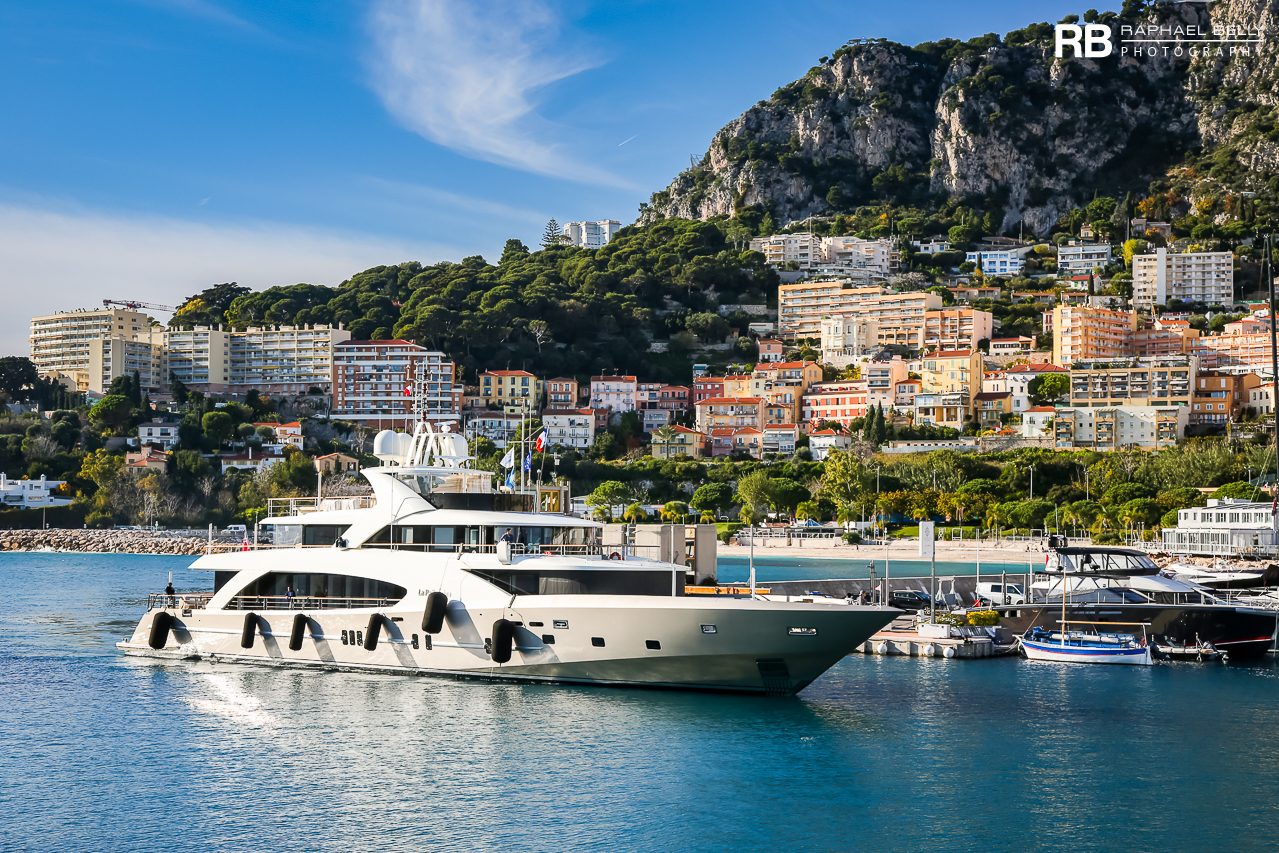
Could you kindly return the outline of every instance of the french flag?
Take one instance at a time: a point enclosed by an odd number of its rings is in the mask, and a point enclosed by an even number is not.
[[[535,443],[535,451],[541,453],[545,448],[545,429],[538,436]]]

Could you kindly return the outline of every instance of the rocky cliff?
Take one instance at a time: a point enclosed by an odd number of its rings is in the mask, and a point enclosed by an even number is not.
[[[1119,52],[1103,59],[1054,58],[1053,26],[1039,23],[1000,38],[992,35],[966,42],[949,40],[910,47],[882,40],[850,42],[805,75],[746,111],[716,134],[704,159],[653,196],[641,217],[672,216],[711,218],[754,206],[770,212],[779,225],[812,215],[839,212],[877,201],[933,206],[950,197],[977,201],[1008,229],[1021,225],[1035,233],[1047,233],[1063,213],[1097,195],[1147,190],[1156,180],[1187,195],[1239,191],[1241,182],[1258,182],[1279,171],[1279,134],[1275,133],[1279,69],[1279,0],[1220,0],[1212,5],[1129,2],[1122,13],[1106,13],[1092,19],[1118,29],[1123,25],[1164,26],[1180,48],[1141,56]],[[1193,54],[1184,26],[1264,32],[1261,43],[1206,56]]]

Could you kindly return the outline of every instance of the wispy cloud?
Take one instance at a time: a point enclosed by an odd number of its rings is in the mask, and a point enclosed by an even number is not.
[[[5,297],[5,310],[0,318],[0,355],[26,353],[29,317],[56,310],[99,305],[103,298],[134,299],[170,305],[215,282],[234,281],[255,288],[300,282],[335,285],[356,272],[380,264],[419,259],[425,263],[472,254],[476,247],[450,247],[389,239],[378,236],[268,222],[209,224],[178,219],[59,207],[52,208],[0,201],[0,291]]]
[[[265,31],[259,26],[211,0],[132,0],[134,2],[171,13],[181,14],[200,19],[231,28],[258,35],[266,35]]]
[[[450,217],[456,219],[458,212],[474,214],[478,223],[479,217],[495,219],[507,223],[517,223],[542,227],[552,213],[524,208],[502,202],[465,195],[421,184],[388,180],[377,177],[367,177],[362,180],[380,196],[398,196],[417,204],[425,202],[433,207],[447,210]]]
[[[538,94],[552,84],[597,65],[582,52],[566,49],[556,44],[561,22],[543,0],[525,0],[497,8],[453,0],[377,0],[369,20],[375,43],[371,52],[372,86],[388,111],[402,124],[429,140],[475,158],[530,172],[587,183],[626,186],[622,179],[572,156],[563,145],[551,141],[558,131],[537,113]]]

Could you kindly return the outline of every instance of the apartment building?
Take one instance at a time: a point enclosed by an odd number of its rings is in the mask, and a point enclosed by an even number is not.
[[[579,383],[575,378],[561,377],[545,380],[546,403],[549,408],[556,409],[567,409],[576,408],[579,395]]]
[[[963,430],[970,418],[971,408],[971,401],[967,393],[922,393],[915,396],[913,403],[914,423],[918,425],[925,424]]]
[[[29,340],[30,358],[41,376],[69,379],[78,390],[102,393],[114,378],[138,370],[143,387],[150,392],[168,386],[168,377],[163,368],[162,338],[153,318],[136,310],[105,308],[65,311],[31,318]]]
[[[426,420],[438,422],[460,422],[462,387],[456,380],[455,364],[444,354],[401,339],[379,340],[348,340],[334,344],[332,360],[332,416],[378,429],[402,428],[415,416],[415,406],[421,406],[420,414]]]
[[[942,308],[941,295],[927,291],[900,293],[890,292],[879,286],[852,286],[850,281],[845,279],[799,282],[779,285],[778,334],[785,341],[820,338],[822,318],[837,316],[863,316],[875,319],[879,344],[898,344],[918,348],[922,346],[925,312]]]
[[[597,249],[608,243],[620,229],[621,225],[618,220],[608,220],[568,222],[563,225],[562,234],[569,245],[592,249]]]
[[[909,365],[899,356],[895,355],[887,358],[882,356],[865,363],[861,369],[861,375],[867,391],[867,407],[880,407],[886,410],[890,409],[895,405],[896,385],[909,377]]]
[[[231,332],[208,327],[195,327],[188,329],[169,329],[164,334],[164,342],[168,358],[168,366],[172,376],[189,387],[203,391],[219,393],[229,390],[231,380],[230,345]]]
[[[613,413],[631,412],[637,410],[638,379],[633,375],[609,375],[607,376],[592,376],[590,382],[590,407],[596,409],[605,409]]]
[[[815,362],[795,361],[758,365],[751,375],[747,393],[750,397],[759,397],[765,401],[765,424],[794,423],[800,419],[803,396],[812,384],[821,380],[823,374],[822,367]],[[731,393],[726,387],[726,396],[737,396]]]
[[[1212,306],[1233,304],[1234,298],[1233,273],[1233,255],[1229,252],[1205,252],[1171,253],[1165,248],[1158,248],[1155,253],[1133,256],[1133,290],[1132,303],[1135,308],[1148,309],[1175,300],[1205,304]]]
[[[1005,358],[1031,354],[1037,339],[1027,336],[1019,336],[1007,338],[991,338],[989,342],[988,353],[993,358]]]
[[[653,437],[650,453],[656,459],[674,459],[683,457],[693,459],[701,459],[705,454],[706,436],[694,429],[680,425],[673,425],[667,428],[669,432],[659,433]]]
[[[1110,264],[1113,258],[1112,247],[1108,244],[1072,243],[1058,247],[1058,275],[1087,275]]]
[[[762,439],[761,450],[763,454],[772,454],[788,456],[795,454],[800,433],[799,427],[795,424],[770,424],[765,426],[762,432]]]
[[[925,311],[922,340],[919,347],[930,350],[976,349],[981,340],[990,340],[993,334],[993,315],[989,312],[966,307],[958,307]]]
[[[805,233],[773,235],[753,238],[750,242],[750,249],[763,253],[767,264],[776,267],[791,265],[799,269],[834,274],[847,274],[862,277],[886,278],[899,267],[900,255],[892,241],[885,239],[863,239],[851,236],[826,237]]]
[[[116,336],[88,341],[88,378],[87,391],[98,394],[105,394],[117,377],[137,375],[141,390],[152,396],[167,394],[170,383],[167,356],[160,327],[153,327],[147,338],[137,340]]]
[[[1200,370],[1196,377],[1189,423],[1197,425],[1223,426],[1230,422],[1238,413],[1240,399],[1237,392],[1241,377],[1229,374]]]
[[[814,461],[825,461],[832,451],[848,451],[852,445],[852,440],[850,436],[832,429],[809,432],[809,448],[811,456]]]
[[[976,251],[971,251],[966,254],[966,260],[975,264],[988,277],[996,276],[1005,277],[1020,275],[1025,270],[1025,256],[1034,248],[1029,246],[1002,249],[983,249]]]
[[[943,393],[962,392],[971,396],[980,391],[982,376],[982,354],[976,350],[955,350],[953,351],[941,351],[925,355],[920,362],[920,371],[924,393]]]
[[[1003,416],[1012,413],[1011,398],[1011,393],[1006,390],[1001,392],[982,392],[975,395],[974,402],[975,417],[980,429],[999,429],[1003,423]]]
[[[842,369],[866,358],[879,349],[878,338],[878,324],[873,317],[861,315],[825,317],[820,322],[820,359],[823,364]]]
[[[691,389],[687,386],[671,385],[658,382],[638,383],[636,394],[636,407],[640,412],[661,411],[672,413],[684,412],[690,409]]]
[[[762,398],[754,397],[728,398],[709,398],[696,404],[696,426],[699,431],[709,435],[713,429],[726,429],[751,428],[761,431],[765,421],[765,402]]]
[[[589,408],[579,409],[546,409],[540,417],[545,431],[545,445],[552,448],[560,447],[581,450],[589,449],[595,441],[596,433],[596,420],[594,410]]]
[[[851,421],[865,416],[868,410],[867,389],[864,381],[837,381],[816,383],[803,395],[801,417],[803,422],[813,426],[827,421],[848,425]]]
[[[1189,413],[1195,392],[1196,363],[1192,357],[1176,357],[1125,359],[1077,363],[1070,370],[1070,407],[1106,408],[1119,406],[1182,407]]]
[[[760,338],[757,342],[757,347],[758,353],[757,360],[760,362],[776,362],[784,360],[784,345],[782,341],[771,338]]]
[[[479,390],[482,404],[490,408],[501,408],[519,412],[531,412],[539,409],[544,390],[542,380],[527,370],[488,370],[479,375]]]
[[[1249,317],[1226,325],[1220,334],[1200,337],[1193,342],[1192,352],[1199,360],[1200,365],[1205,369],[1230,368],[1269,369],[1271,365],[1271,337],[1268,316],[1262,317]]]
[[[481,437],[489,439],[499,449],[504,449],[514,441],[521,426],[528,424],[528,415],[523,413],[514,413],[503,411],[478,410],[465,415],[464,433],[470,439]]]
[[[1045,364],[1029,364],[1007,368],[1003,370],[986,372],[983,376],[981,392],[1002,392],[1007,391],[1010,395],[1011,410],[1015,413],[1024,412],[1031,408],[1029,384],[1042,374],[1054,372],[1066,374],[1066,369],[1055,365]]]
[[[251,327],[241,331],[204,327],[168,330],[164,335],[170,373],[186,385],[204,391],[245,394],[249,389],[272,394],[304,394],[315,388],[331,392],[333,347],[352,338],[349,332],[338,327],[318,325]]]
[[[739,428],[718,428],[711,430],[708,436],[709,453],[711,457],[734,456],[758,459],[762,459],[763,433],[760,429],[749,427]]]
[[[1056,449],[1086,449],[1109,451],[1132,448],[1155,450],[1175,446],[1184,435],[1190,411],[1188,406],[1125,405],[1097,408],[1058,407],[1051,423]]]
[[[725,392],[725,386],[724,377],[703,375],[694,379],[692,389],[693,387],[692,401],[694,405],[707,399],[727,396]]]
[[[1052,360],[1057,365],[1068,366],[1077,361],[1132,357],[1132,337],[1138,326],[1138,315],[1134,312],[1082,306],[1058,305],[1051,311],[1051,328],[1053,336]]]

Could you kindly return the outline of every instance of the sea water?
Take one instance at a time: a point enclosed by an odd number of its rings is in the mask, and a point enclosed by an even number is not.
[[[208,587],[208,575],[187,571],[188,558],[3,553],[0,557],[0,850],[253,850],[630,849],[1117,850],[1269,850],[1279,845],[1279,806],[1271,792],[1279,775],[1279,752],[1272,743],[1279,674],[1273,665],[1080,666],[1005,659],[968,661],[850,656],[796,698],[778,699],[622,689],[504,685],[431,678],[300,671],[125,658],[114,647],[143,613],[146,592],[161,589],[170,570],[179,589]]]
[[[884,577],[885,563],[882,550],[867,547],[836,557],[806,557],[802,548],[790,548],[783,554],[761,549],[754,558],[758,582],[830,579],[867,579],[872,566],[877,578]],[[1044,556],[1042,551],[1028,552],[1025,560],[982,560],[979,567],[975,562],[938,560],[935,567],[938,577],[973,576],[979,568],[982,576],[995,581],[1002,571],[1009,575],[1009,582],[1020,582],[1025,575],[1043,566]],[[738,583],[748,580],[750,558],[745,555],[720,555],[717,565],[719,582]],[[886,562],[890,578],[927,578],[930,574],[930,561],[917,559],[902,559],[895,555]]]

